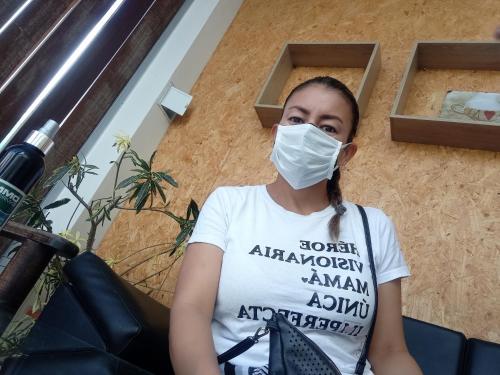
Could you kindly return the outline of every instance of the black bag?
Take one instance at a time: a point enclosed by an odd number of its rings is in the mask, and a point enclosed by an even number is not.
[[[270,332],[269,374],[276,375],[342,375],[333,361],[321,350],[317,344],[307,337],[299,330],[292,325],[282,314],[277,313],[267,322],[267,327]]]
[[[254,336],[248,337],[225,352],[218,356],[218,364],[226,363],[226,373],[231,371],[232,365],[228,363],[231,359],[241,354],[257,343],[260,338],[270,333],[269,364],[269,375],[342,375],[333,361],[310,339],[294,326],[280,313],[275,313],[267,323],[265,329],[259,328]],[[376,319],[378,299],[376,274],[374,264],[370,233],[366,214],[363,208],[357,205],[362,218],[370,266],[375,293],[375,303],[372,323],[360,357],[356,366],[355,374],[359,375],[363,374]]]

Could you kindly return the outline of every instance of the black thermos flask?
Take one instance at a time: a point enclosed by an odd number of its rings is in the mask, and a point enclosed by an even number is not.
[[[10,146],[3,151],[0,155],[0,231],[9,218],[26,195],[44,173],[45,168],[44,157],[54,145],[53,139],[59,128],[58,124],[54,120],[49,120],[38,130],[33,130],[23,143]]]

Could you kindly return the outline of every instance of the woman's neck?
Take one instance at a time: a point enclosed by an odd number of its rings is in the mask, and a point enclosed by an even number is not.
[[[277,179],[272,183],[266,186],[268,192],[272,199],[281,206],[290,211],[303,215],[307,215],[325,209],[329,204],[327,192],[326,181],[314,185],[310,187],[298,190],[293,189],[283,177],[279,173]]]

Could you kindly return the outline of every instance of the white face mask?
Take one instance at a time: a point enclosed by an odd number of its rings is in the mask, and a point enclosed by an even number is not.
[[[296,190],[306,188],[326,179],[331,179],[334,171],[339,167],[336,164],[337,158],[341,149],[347,146],[347,145],[326,134],[322,130],[311,124],[302,124],[298,125],[279,125],[276,138],[270,159],[274,164],[281,176]]]

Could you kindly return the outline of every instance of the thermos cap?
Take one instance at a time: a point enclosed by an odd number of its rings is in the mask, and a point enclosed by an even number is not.
[[[38,130],[33,130],[26,139],[25,142],[32,145],[40,150],[45,156],[50,150],[54,144],[52,139],[57,132],[59,128],[58,123],[53,120],[49,120]]]

